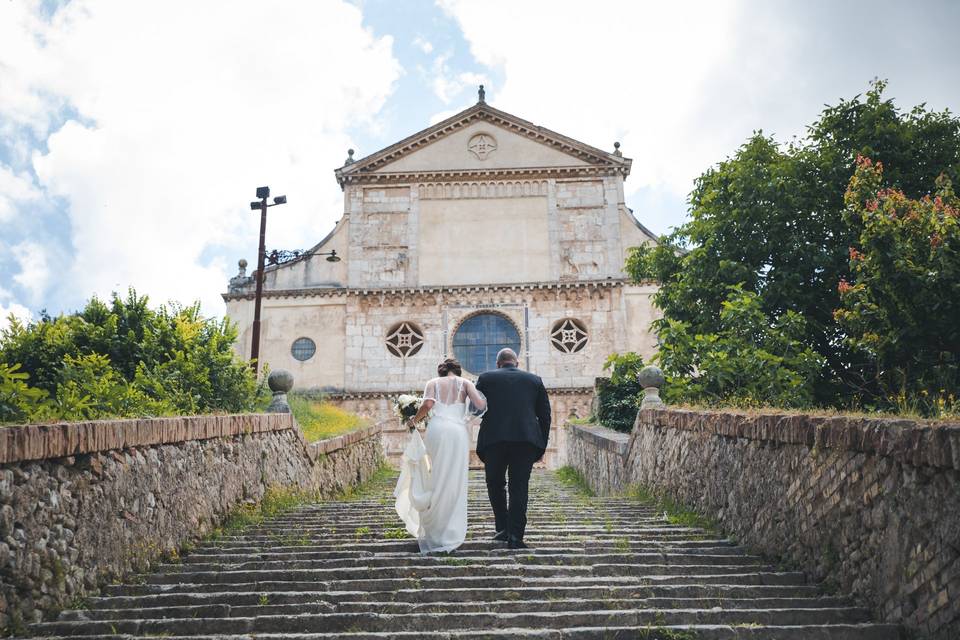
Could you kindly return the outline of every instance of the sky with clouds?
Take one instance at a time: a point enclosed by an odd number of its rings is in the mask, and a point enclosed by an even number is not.
[[[516,0],[279,0],[275,2],[218,2],[203,0],[6,0],[0,4],[0,316],[36,317],[43,308],[54,314],[74,310],[93,294],[105,297],[133,286],[156,302],[200,300],[208,315],[223,315],[221,294],[240,257],[255,262],[258,217],[248,206],[256,187],[267,184],[290,203],[270,210],[268,248],[308,248],[328,233],[343,211],[341,192],[332,174],[351,146],[362,157],[475,103],[477,84],[484,83],[491,105],[610,151],[615,140],[635,163],[626,184],[628,204],[643,223],[659,233],[683,222],[693,179],[732,151],[759,128],[783,141],[800,134],[825,105],[863,92],[874,76],[889,79],[888,93],[904,109],[922,102],[934,109],[960,110],[960,1],[722,0],[683,2]]]

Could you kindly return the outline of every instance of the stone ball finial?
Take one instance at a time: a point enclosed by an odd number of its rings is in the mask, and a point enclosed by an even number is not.
[[[623,154],[620,150],[621,143],[619,141],[615,141],[617,142],[614,142],[614,155],[620,156]]]
[[[638,375],[638,381],[643,389],[644,395],[641,404],[641,409],[663,406],[663,402],[659,395],[660,388],[665,384],[665,377],[662,371],[659,367],[649,365],[642,368]]]
[[[355,152],[354,149],[350,148],[349,150],[348,148],[348,156],[344,163],[345,164],[350,164],[354,162],[355,161],[353,157]]]
[[[662,387],[665,383],[665,377],[662,371],[659,367],[649,365],[642,368],[638,375],[638,380],[642,388],[653,387]]]
[[[241,271],[245,270],[247,268],[248,264],[247,260],[242,258],[238,261],[238,266]]]
[[[274,392],[286,393],[292,389],[294,381],[293,375],[289,371],[282,369],[277,369],[270,372],[267,382],[270,389]]]
[[[268,413],[291,413],[286,394],[292,389],[294,381],[293,376],[288,370],[278,369],[270,372],[267,381],[268,385],[272,392],[273,397],[267,409]]]

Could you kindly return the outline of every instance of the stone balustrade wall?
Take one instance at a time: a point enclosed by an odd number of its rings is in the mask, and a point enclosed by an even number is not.
[[[911,420],[663,409],[641,410],[630,437],[600,427],[570,425],[569,460],[598,492],[613,493],[635,483],[690,506],[715,519],[727,534],[760,552],[798,566],[815,580],[824,580],[844,593],[851,593],[884,621],[899,622],[914,636],[946,640],[960,637],[960,425],[930,425]]]
[[[321,442],[307,444],[291,414],[186,417],[22,426],[0,428],[0,627],[12,630],[78,602],[104,583],[147,568],[149,564],[213,530],[241,503],[260,501],[268,487],[280,486],[330,495],[367,479],[380,465],[383,457],[378,425]]]

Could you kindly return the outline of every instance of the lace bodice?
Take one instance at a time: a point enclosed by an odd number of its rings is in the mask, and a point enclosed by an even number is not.
[[[486,399],[482,393],[478,391],[472,382],[458,376],[449,376],[431,379],[426,385],[423,396],[424,400],[433,400],[439,408],[460,405],[467,405],[467,412],[476,414],[486,410]]]

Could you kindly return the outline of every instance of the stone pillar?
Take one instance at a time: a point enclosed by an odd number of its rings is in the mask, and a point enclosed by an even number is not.
[[[268,385],[274,395],[266,411],[272,413],[290,413],[291,411],[287,399],[287,393],[292,389],[294,381],[292,374],[288,370],[278,369],[271,372],[268,377]]]
[[[642,368],[638,375],[638,381],[643,389],[644,395],[641,405],[641,409],[663,406],[664,404],[659,395],[659,391],[665,382],[665,378],[661,369],[655,366],[648,366]]]

